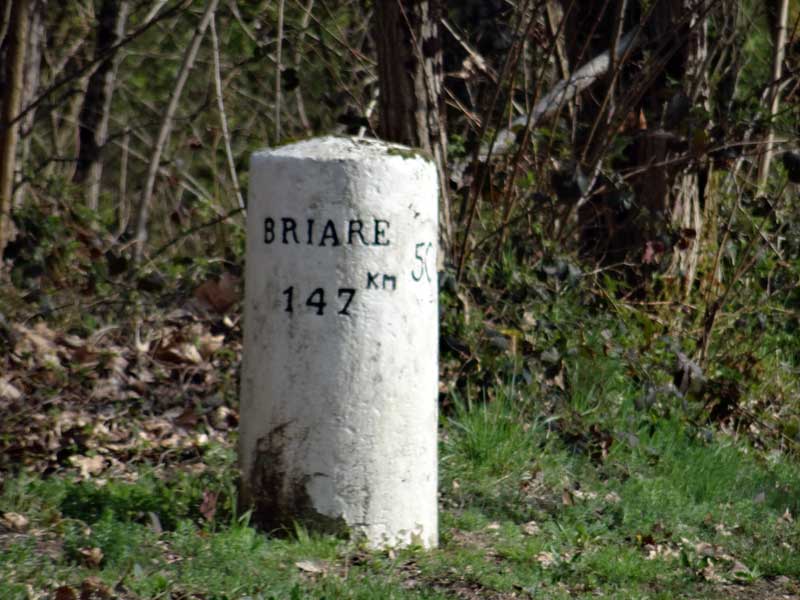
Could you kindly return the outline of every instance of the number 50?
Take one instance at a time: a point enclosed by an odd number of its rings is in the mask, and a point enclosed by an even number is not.
[[[415,244],[415,258],[417,262],[412,270],[411,276],[414,281],[420,281],[424,275],[428,282],[433,281],[428,266],[428,258],[429,254],[433,248],[433,244],[430,242],[427,243],[423,242]]]

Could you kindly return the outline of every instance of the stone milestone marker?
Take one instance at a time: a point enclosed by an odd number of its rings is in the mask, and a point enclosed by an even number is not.
[[[327,137],[255,153],[251,159],[247,230],[244,348],[241,391],[240,454],[243,503],[253,507],[253,521],[268,529],[290,526],[295,521],[316,530],[363,534],[370,546],[437,545],[438,294],[436,273],[438,186],[435,165],[408,148],[375,141]]]

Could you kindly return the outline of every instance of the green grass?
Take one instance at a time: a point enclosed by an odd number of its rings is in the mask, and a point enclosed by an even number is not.
[[[308,532],[298,525],[292,534],[278,539],[256,531],[236,508],[235,456],[230,448],[211,445],[203,452],[204,471],[143,467],[126,479],[78,481],[74,476],[20,474],[5,480],[0,498],[0,511],[23,514],[31,521],[25,531],[0,530],[0,599],[23,600],[67,585],[76,591],[92,577],[99,578],[116,597],[136,599],[405,598],[497,597],[588,598],[728,598],[730,584],[749,597],[760,597],[760,587],[787,577],[781,593],[797,593],[790,582],[800,580],[800,472],[795,455],[754,448],[747,440],[691,418],[675,397],[672,405],[638,409],[636,399],[646,392],[621,352],[609,347],[610,332],[595,336],[591,332],[609,326],[608,319],[576,339],[563,337],[577,313],[565,312],[540,334],[542,348],[559,347],[560,379],[543,387],[520,376],[523,365],[518,356],[495,362],[509,373],[505,382],[464,386],[453,392],[440,424],[440,547],[433,551],[370,552],[356,542]],[[213,518],[204,517],[203,498],[215,494],[218,506]]]
[[[248,516],[225,510],[210,523],[197,510],[205,489],[229,495],[233,457],[224,451],[213,475],[195,476],[144,472],[135,483],[111,481],[101,485],[53,476],[43,479],[22,475],[5,483],[0,510],[25,514],[31,521],[28,532],[3,537],[0,553],[0,598],[29,598],[29,590],[50,591],[63,584],[77,589],[88,576],[97,576],[124,598],[443,598],[471,590],[483,596],[528,592],[546,597],[595,597],[648,598],[689,597],[708,586],[703,573],[711,564],[728,581],[746,585],[765,577],[800,578],[800,530],[785,514],[797,515],[800,502],[800,476],[793,462],[777,455],[767,460],[724,435],[700,436],[679,419],[667,420],[635,431],[639,442],[615,441],[601,463],[554,432],[552,424],[529,419],[535,408],[520,401],[518,389],[498,389],[493,402],[460,399],[442,424],[442,544],[436,551],[369,552],[349,541],[306,533],[300,526],[288,539],[271,538],[249,527]],[[615,379],[593,380],[591,394],[615,399]],[[103,559],[93,566],[82,553],[88,548],[100,548]],[[583,390],[580,410],[591,409],[590,390]],[[156,515],[162,531],[154,530],[152,515]],[[617,415],[627,415],[625,406],[618,406]]]

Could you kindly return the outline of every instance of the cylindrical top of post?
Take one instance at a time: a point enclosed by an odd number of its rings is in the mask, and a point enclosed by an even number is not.
[[[437,544],[437,467],[438,313],[436,272],[438,187],[436,166],[415,150],[376,141],[328,137],[259,152],[251,158],[247,229],[244,362],[242,372],[240,443],[243,501],[253,507],[253,519],[266,528],[278,528],[298,521],[316,529],[356,532],[374,546]]]

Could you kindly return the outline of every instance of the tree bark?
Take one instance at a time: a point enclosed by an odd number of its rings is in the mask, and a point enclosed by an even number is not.
[[[447,158],[447,142],[444,109],[442,51],[439,25],[443,11],[443,0],[378,0],[375,4],[374,31],[373,35],[377,48],[379,84],[379,135],[386,140],[422,149],[430,153],[436,163],[440,182],[440,222],[446,251],[452,245],[452,228],[448,195]]]
[[[112,50],[123,37],[129,2],[125,0],[103,0],[98,17],[98,23],[94,53],[95,59],[101,61],[89,79],[83,104],[79,117],[79,148],[76,168],[73,178],[74,184],[88,183],[87,205],[93,210],[97,210],[102,170],[102,149],[106,142],[109,116],[117,66],[116,51]]]
[[[789,0],[774,0],[777,21],[773,32],[772,77],[770,95],[770,111],[769,115],[770,123],[764,148],[759,165],[758,176],[758,188],[761,193],[766,187],[771,162],[773,154],[774,138],[774,128],[772,122],[778,114],[781,87],[780,82],[782,76],[787,34],[788,8]]]
[[[629,98],[637,93],[641,100],[623,107],[628,113],[621,130],[633,139],[629,150],[613,166],[639,172],[631,180],[636,205],[631,208],[619,205],[601,194],[594,197],[581,210],[581,229],[583,249],[602,261],[615,263],[629,259],[635,263],[654,264],[661,261],[655,254],[669,253],[670,259],[663,274],[671,284],[666,291],[685,298],[694,284],[704,241],[704,215],[713,199],[706,203],[704,193],[709,171],[709,160],[706,154],[709,123],[695,107],[703,107],[709,115],[708,47],[707,20],[709,0],[659,0],[648,9],[640,2],[630,8],[648,15],[648,21],[642,25],[652,57],[649,68],[632,81],[628,74],[628,85],[643,86],[627,90]],[[595,140],[601,153],[605,151],[608,136],[616,134],[610,128]],[[658,121],[667,108],[664,122]],[[625,47],[625,37],[617,45]],[[619,24],[621,16],[617,14],[615,24]],[[673,104],[682,110],[670,110]]]
[[[24,68],[22,97],[20,106],[25,107],[32,103],[38,91],[41,77],[42,49],[46,39],[46,34],[43,15],[47,4],[47,0],[32,0],[30,7],[28,40]],[[19,160],[21,165],[27,164],[31,149],[32,131],[36,110],[31,110],[21,119],[19,135],[21,147],[19,153]],[[22,205],[27,185],[24,176],[14,192],[13,208],[17,208]]]
[[[0,12],[0,54],[4,48],[4,44],[10,21],[11,9],[13,5],[13,2],[6,2]],[[0,72],[0,85],[2,82],[3,74]]]
[[[690,157],[690,163],[672,179],[669,204],[671,224],[674,232],[679,236],[679,242],[673,249],[673,258],[667,274],[675,278],[679,293],[684,298],[688,297],[695,280],[703,243],[703,227],[705,204],[705,184],[708,178],[709,166],[706,159],[701,157]],[[686,22],[684,63],[683,92],[689,99],[692,106],[700,106],[709,111],[709,85],[707,69],[708,37],[707,0],[671,0],[670,4],[669,24],[663,22],[662,27],[674,27],[682,21]],[[701,155],[706,150],[700,146],[705,145],[708,123],[694,122],[690,116],[687,135],[691,154]]]
[[[2,94],[2,111],[0,115],[0,260],[13,232],[13,225],[11,215],[15,168],[15,162],[18,134],[18,124],[13,121],[19,115],[23,86],[23,74],[29,22],[29,0],[14,0],[10,15],[6,44],[6,52],[4,63],[4,90]]]

